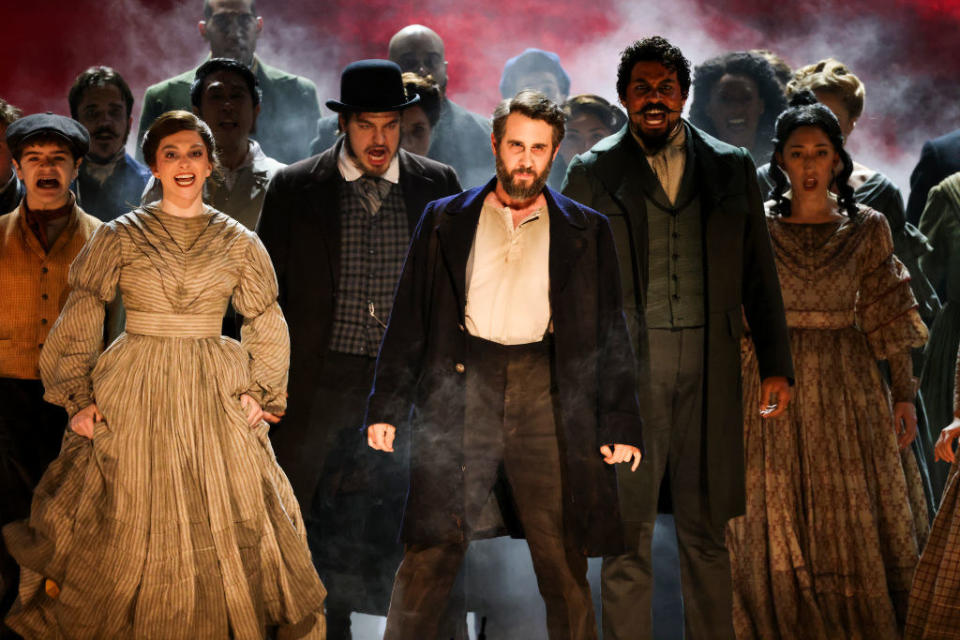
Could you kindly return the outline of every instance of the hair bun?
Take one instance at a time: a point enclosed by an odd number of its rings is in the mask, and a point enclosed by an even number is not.
[[[819,102],[815,94],[807,88],[794,93],[790,98],[789,103],[789,107],[795,107],[806,106],[816,104]]]

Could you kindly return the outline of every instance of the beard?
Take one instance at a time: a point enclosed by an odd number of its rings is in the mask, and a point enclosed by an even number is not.
[[[653,154],[659,151],[666,145],[670,138],[676,131],[681,122],[679,118],[673,125],[668,127],[665,131],[653,133],[644,131],[641,122],[635,122],[631,116],[629,122],[629,126],[633,134],[641,140],[647,153]],[[669,119],[670,108],[666,105],[662,103],[649,103],[633,114],[642,118],[642,114],[650,110],[659,109],[667,111]]]
[[[552,157],[541,173],[535,174],[533,168],[516,169],[512,172],[508,171],[500,156],[496,155],[495,159],[496,167],[496,174],[498,181],[503,187],[505,192],[512,198],[519,201],[526,201],[540,194],[546,184],[553,162]],[[513,179],[516,174],[534,173],[534,180],[527,186],[518,183]]]

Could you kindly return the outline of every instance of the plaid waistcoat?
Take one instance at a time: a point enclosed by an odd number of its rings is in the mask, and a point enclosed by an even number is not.
[[[375,214],[371,215],[364,209],[358,181],[341,183],[339,192],[341,240],[340,275],[333,318],[330,349],[338,352],[376,357],[392,305],[394,292],[409,245],[410,237],[401,184],[393,184]]]

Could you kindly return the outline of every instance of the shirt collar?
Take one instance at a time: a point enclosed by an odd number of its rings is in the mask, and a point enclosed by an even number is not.
[[[364,176],[363,171],[358,167],[350,156],[347,146],[347,142],[345,137],[340,148],[338,159],[338,168],[341,175],[346,182],[353,182]],[[399,149],[392,159],[386,172],[380,177],[395,185],[399,182]]]

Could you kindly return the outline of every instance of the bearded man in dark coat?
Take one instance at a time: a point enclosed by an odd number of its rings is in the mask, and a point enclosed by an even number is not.
[[[496,178],[481,186],[428,205],[411,244],[380,353],[366,418],[369,445],[381,451],[410,450],[410,473],[402,531],[405,553],[394,583],[385,636],[386,640],[434,638],[439,620],[470,540],[509,534],[526,536],[546,613],[550,638],[592,639],[597,633],[587,576],[587,556],[624,552],[617,498],[615,463],[640,461],[641,429],[634,363],[621,304],[617,262],[610,226],[604,217],[544,186],[565,130],[562,110],[537,91],[522,91],[496,109],[491,140],[497,166]]]
[[[609,216],[616,242],[628,322],[642,361],[649,362],[650,381],[641,381],[641,396],[650,395],[645,438],[647,462],[637,474],[620,474],[620,496],[630,552],[605,556],[602,573],[604,639],[651,638],[651,542],[661,488],[672,504],[677,533],[687,638],[733,639],[730,565],[723,534],[727,520],[745,512],[745,483],[740,351],[744,313],[751,329],[763,383],[757,404],[746,409],[772,416],[781,414],[789,401],[793,370],[781,292],[754,166],[749,153],[708,136],[680,117],[690,88],[690,65],[679,50],[660,36],[638,41],[622,53],[616,89],[629,115],[628,125],[571,162],[562,192]]]

